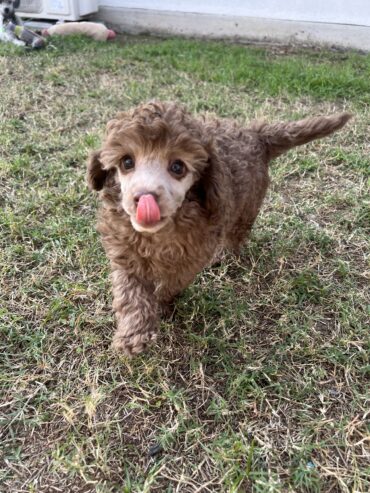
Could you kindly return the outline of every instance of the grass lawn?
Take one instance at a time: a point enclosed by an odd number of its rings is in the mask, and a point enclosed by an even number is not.
[[[0,382],[0,491],[15,493],[239,492],[244,493],[366,493],[370,491],[369,402],[369,273],[370,55],[303,50],[268,49],[191,41],[132,38],[101,44],[76,38],[53,40],[54,48],[30,53],[9,45],[0,45]],[[245,122],[262,116],[271,121],[349,110],[356,116],[339,134],[295,150],[275,161],[271,167],[272,185],[252,235],[240,258],[226,256],[219,267],[203,271],[177,302],[172,319],[162,322],[160,338],[149,352],[132,360],[111,353],[110,344],[114,326],[112,313],[108,264],[94,228],[97,201],[85,186],[85,163],[88,152],[99,145],[107,121],[118,111],[152,98],[183,101],[193,112],[211,112]]]

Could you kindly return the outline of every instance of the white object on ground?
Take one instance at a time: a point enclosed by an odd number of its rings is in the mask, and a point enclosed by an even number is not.
[[[57,24],[43,31],[42,33],[44,36],[53,35],[61,35],[84,34],[89,36],[98,41],[105,41],[109,39],[113,39],[115,36],[115,32],[109,29],[104,25],[99,23],[83,21],[84,22],[68,22],[60,24]]]

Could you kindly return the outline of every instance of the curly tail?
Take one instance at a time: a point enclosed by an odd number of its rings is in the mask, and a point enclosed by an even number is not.
[[[349,112],[325,117],[319,117],[307,118],[299,121],[284,123],[266,124],[268,123],[254,123],[253,130],[258,133],[260,137],[265,143],[269,158],[272,159],[287,151],[292,147],[304,144],[313,140],[325,137],[343,127],[352,116]]]

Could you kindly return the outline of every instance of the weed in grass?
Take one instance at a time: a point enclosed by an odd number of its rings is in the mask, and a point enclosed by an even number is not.
[[[315,466],[314,462],[307,460],[309,461],[301,461],[292,471],[292,481],[295,488],[299,491],[313,493],[320,493],[322,490],[320,479],[320,477]]]

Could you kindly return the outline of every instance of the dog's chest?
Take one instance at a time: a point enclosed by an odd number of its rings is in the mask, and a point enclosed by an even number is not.
[[[123,224],[119,222],[106,220],[99,222],[98,229],[102,235],[103,244],[113,268],[119,268],[152,287],[160,300],[167,301],[177,294],[190,284],[198,273],[210,262],[219,245],[219,235],[210,229],[206,222],[198,218],[197,224],[175,224],[161,234],[145,235],[133,231],[129,224]]]
[[[199,230],[191,230],[183,234],[170,235],[169,237],[154,237],[142,242],[137,252],[140,258],[137,260],[141,263],[143,270],[143,274],[153,282],[157,295],[161,298],[165,299],[170,298],[181,291],[191,283],[195,277],[209,262],[212,257],[217,246],[217,239],[203,236]]]

